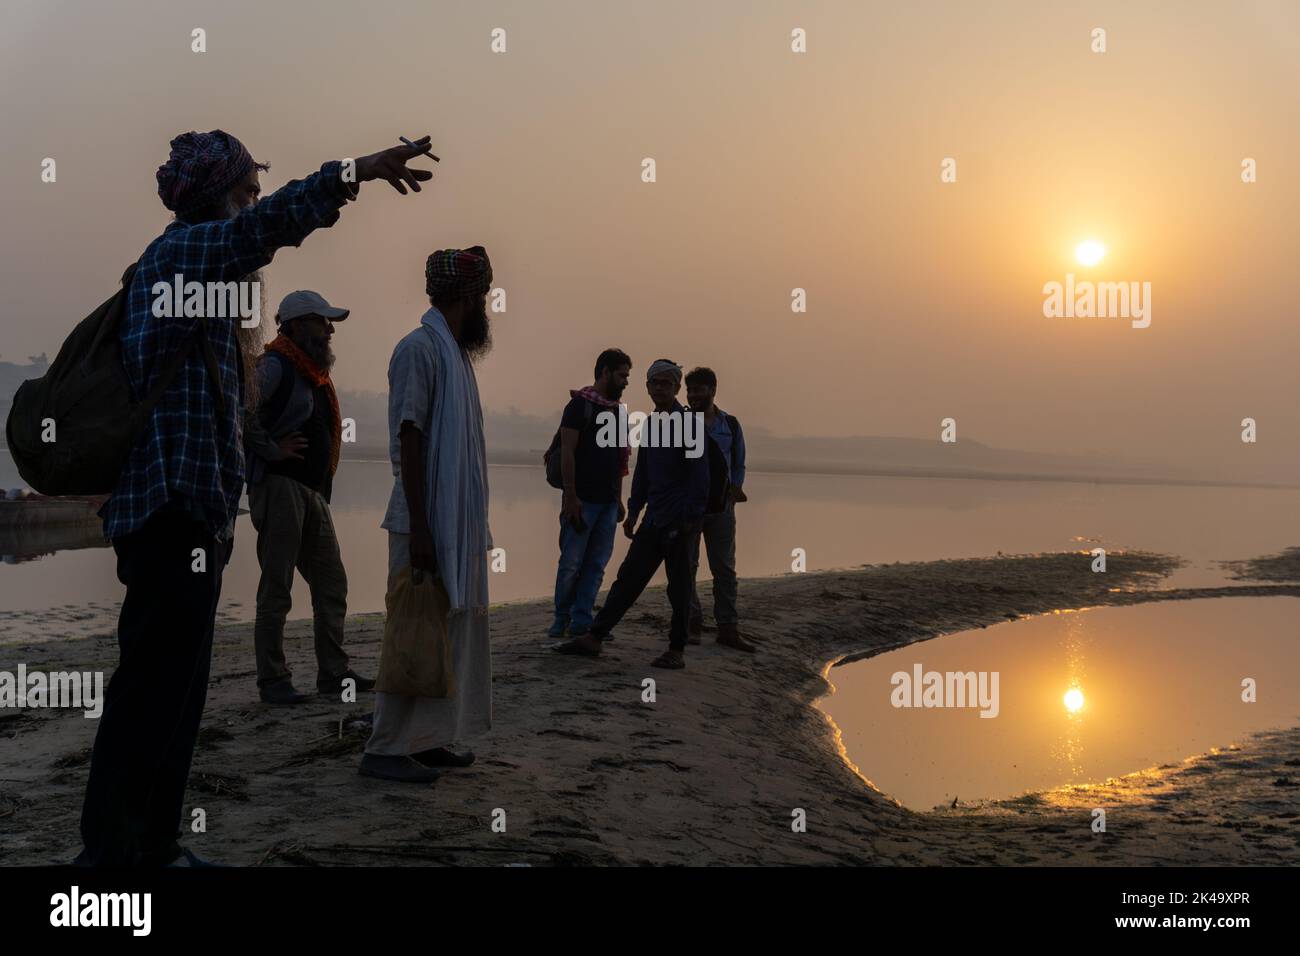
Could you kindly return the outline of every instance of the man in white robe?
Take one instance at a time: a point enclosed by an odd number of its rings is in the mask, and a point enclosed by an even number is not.
[[[491,342],[485,299],[493,278],[487,251],[477,245],[467,250],[439,250],[425,264],[430,307],[417,328],[397,343],[389,367],[390,455],[396,480],[382,527],[389,531],[389,588],[405,567],[434,575],[446,593],[454,691],[445,698],[410,697],[377,691],[373,728],[358,771],[363,775],[407,782],[431,782],[443,767],[468,767],[474,754],[452,750],[453,743],[484,732],[491,727],[491,666],[488,621],[488,482],[481,410],[473,363],[488,352]]]

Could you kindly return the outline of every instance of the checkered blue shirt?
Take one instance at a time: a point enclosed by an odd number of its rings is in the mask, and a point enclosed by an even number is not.
[[[201,349],[192,351],[156,406],[108,502],[101,511],[106,538],[115,538],[137,530],[171,497],[183,496],[201,508],[219,539],[231,538],[242,490],[245,466],[242,436],[242,368],[236,334],[238,318],[207,318],[208,337],[220,372],[226,415],[219,418]],[[120,331],[125,368],[137,401],[147,393],[171,353],[192,334],[198,318],[154,318],[152,286],[159,281],[171,284],[178,273],[184,282],[235,282],[269,263],[278,247],[299,245],[314,229],[334,225],[346,200],[355,197],[355,187],[341,181],[341,164],[334,160],[303,180],[293,180],[231,219],[190,225],[174,221],[142,254],[128,294],[128,307]]]

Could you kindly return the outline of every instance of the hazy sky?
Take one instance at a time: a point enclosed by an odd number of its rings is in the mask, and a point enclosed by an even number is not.
[[[336,338],[340,389],[383,389],[389,351],[424,311],[423,260],[433,248],[485,244],[509,305],[494,321],[495,349],[479,371],[485,406],[549,414],[586,381],[599,349],[616,344],[634,356],[633,406],[645,406],[642,372],[659,355],[717,369],[724,408],[780,434],[938,436],[941,418],[955,417],[960,437],[1021,449],[1152,459],[1292,482],[1300,475],[1296,292],[1300,223],[1300,3],[1027,3],[456,2],[3,2],[0,6],[0,223],[0,357],[55,351],[71,325],[107,295],[122,270],[167,223],[153,177],[176,133],[224,127],[273,167],[262,179],[268,191],[335,158],[359,155],[428,131],[443,161],[423,195],[404,198],[372,183],[336,226],[280,253],[266,272],[271,301],[304,286],[354,310]],[[1135,330],[1126,319],[1044,318],[1042,286],[1071,272],[1081,279],[1151,282],[1152,326]],[[1075,244],[1091,237],[1106,243],[1108,256],[1091,270],[1074,261]],[[1259,443],[1242,444],[1240,421],[1258,419]],[[808,313],[791,313],[792,288],[807,289]],[[939,182],[943,158],[957,159],[957,183]],[[1258,183],[1240,182],[1244,157],[1258,161]],[[807,54],[790,52],[793,28],[807,30]],[[39,181],[45,156],[57,159],[57,183]],[[207,53],[190,52],[193,28],[207,30]],[[490,51],[492,28],[506,29],[507,53]],[[642,158],[657,160],[657,183],[641,182]],[[1105,27],[1107,52],[1091,52],[1092,28]]]

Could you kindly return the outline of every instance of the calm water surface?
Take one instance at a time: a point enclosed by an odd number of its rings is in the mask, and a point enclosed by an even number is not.
[[[1251,732],[1300,724],[1300,642],[1296,639],[1300,599],[1227,597],[1055,613],[937,638],[831,669],[828,677],[836,692],[817,703],[840,727],[847,756],[873,784],[913,809],[928,809],[953,800],[1000,799],[1027,791],[1096,782],[1229,745]],[[895,673],[914,674],[918,664],[924,672],[999,672],[997,717],[981,718],[978,709],[894,707]],[[1258,700],[1244,703],[1242,680],[1255,679]]]
[[[738,570],[743,577],[790,573],[793,548],[805,549],[809,571],[874,563],[1108,547],[1134,547],[1180,554],[1193,563],[1173,577],[1170,586],[1209,585],[1225,581],[1217,560],[1253,557],[1296,544],[1300,491],[934,479],[911,479],[752,473],[746,488],[751,500],[739,507]],[[112,549],[58,550],[32,561],[0,564],[0,641],[111,631],[122,590],[115,577]],[[499,602],[550,595],[553,585],[558,529],[558,492],[546,485],[541,467],[492,466],[490,516],[495,542],[506,550],[506,571],[491,576],[491,600]],[[382,611],[386,580],[386,536],[379,526],[393,481],[388,462],[343,462],[336,480],[333,509],[350,584],[351,611]],[[254,533],[246,515],[237,524],[235,554],[225,576],[222,611],[225,618],[252,618],[258,577]],[[307,588],[299,579],[295,587],[293,617],[310,617]],[[0,458],[0,485],[18,484],[7,456]],[[608,586],[627,545],[620,532],[606,582]]]

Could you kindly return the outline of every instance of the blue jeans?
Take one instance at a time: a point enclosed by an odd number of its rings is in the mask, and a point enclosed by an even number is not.
[[[561,516],[560,549],[555,591],[555,617],[548,635],[561,638],[567,628],[573,636],[589,631],[593,618],[593,605],[602,583],[605,567],[612,553],[618,521],[618,501],[605,504],[581,503],[581,512],[585,530],[579,531]]]

